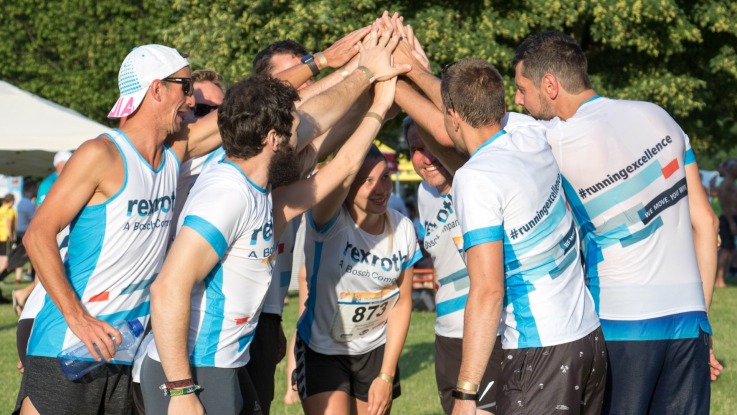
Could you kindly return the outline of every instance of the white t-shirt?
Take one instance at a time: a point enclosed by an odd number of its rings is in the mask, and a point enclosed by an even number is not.
[[[391,223],[391,231],[386,227],[381,235],[372,235],[362,230],[352,219],[346,208],[342,207],[337,215],[328,223],[317,230],[309,210],[305,244],[305,252],[309,292],[305,311],[298,322],[298,332],[302,340],[313,350],[319,353],[333,355],[358,355],[371,351],[386,342],[386,323],[389,312],[399,298],[399,290],[397,282],[403,271],[413,266],[422,256],[411,221],[396,210],[386,209]]]
[[[173,223],[178,223],[181,212],[191,190],[200,174],[208,167],[216,164],[225,157],[225,151],[221,145],[207,154],[187,160],[181,166],[177,186],[177,199],[175,203]],[[173,241],[176,235],[177,228],[173,226],[170,230],[170,241]]]
[[[635,321],[696,312],[698,321],[692,322],[691,333],[700,326],[709,331],[701,279],[695,254],[687,192],[684,166],[696,161],[687,136],[663,109],[652,103],[609,99],[596,96],[583,104],[573,117],[564,122],[556,119],[548,125],[548,140],[563,175],[566,194],[579,227],[586,259],[588,284],[595,300],[607,340],[625,340],[630,337],[619,328],[610,330],[604,320]],[[639,327],[638,339],[679,338],[685,335],[653,326],[646,329]]]
[[[191,192],[182,212],[179,228],[186,226],[194,230],[207,240],[220,257],[219,261],[202,282],[196,284],[192,291],[189,333],[187,343],[191,365],[199,367],[237,368],[245,365],[249,361],[248,347],[254,335],[264,297],[271,281],[272,256],[275,244],[270,192],[253,184],[237,165],[224,161],[208,169],[201,174]],[[150,358],[160,360],[154,341],[149,344],[148,351]]]
[[[431,255],[437,278],[435,299],[436,305],[436,317],[435,330],[436,334],[446,337],[463,338],[464,316],[464,311],[470,284],[463,255],[463,237],[453,204],[451,194],[440,194],[436,188],[422,181],[418,189],[418,208],[424,234],[424,248]]]
[[[276,250],[276,258],[272,273],[272,282],[267,292],[263,308],[263,313],[275,314],[281,316],[283,312],[284,302],[288,292],[292,274],[293,261],[295,249],[302,250],[302,246],[296,247],[296,237],[301,221],[301,215],[289,222],[283,232],[278,242]]]
[[[526,127],[516,126],[513,134],[502,130],[477,149],[466,164],[456,172],[452,191],[453,201],[462,228],[465,251],[484,243],[502,241],[504,250],[505,292],[502,318],[505,328],[502,338],[503,349],[514,349],[549,346],[566,343],[580,339],[599,326],[592,298],[585,286],[580,263],[576,231],[563,194],[559,172],[545,139],[544,128],[536,123]]]

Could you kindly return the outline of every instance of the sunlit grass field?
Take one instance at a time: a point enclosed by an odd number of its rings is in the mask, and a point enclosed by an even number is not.
[[[435,386],[434,365],[434,313],[414,312],[407,341],[400,360],[401,373],[402,395],[393,405],[392,414],[442,414]],[[737,283],[733,281],[729,288],[716,290],[710,318],[715,332],[714,345],[717,356],[726,368],[718,380],[712,384],[712,396],[711,413],[715,415],[732,415],[737,413],[737,374],[734,369],[737,365]],[[14,405],[21,377],[16,368],[18,360],[15,339],[17,318],[14,313],[11,304],[1,304],[0,309],[0,377],[3,387],[0,393],[0,413],[7,414],[11,412]],[[282,401],[286,387],[286,365],[283,361],[277,368],[276,383],[276,391],[271,413],[277,415],[303,413],[299,405],[285,406]],[[284,313],[284,327],[295,327],[297,316],[297,297],[291,297]],[[10,298],[10,290],[15,287],[8,285],[2,285],[2,291],[5,298]]]

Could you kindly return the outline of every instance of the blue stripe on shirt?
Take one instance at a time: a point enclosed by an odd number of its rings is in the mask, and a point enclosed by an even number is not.
[[[463,234],[464,246],[464,250],[467,250],[477,245],[502,240],[504,235],[504,231],[501,225],[472,230]]]
[[[699,337],[699,329],[711,335],[712,330],[705,312],[701,311],[693,311],[644,320],[627,321],[619,320],[601,320],[601,325],[606,341],[636,341],[682,339],[695,338]]]
[[[185,219],[182,226],[187,226],[189,227],[201,235],[213,248],[218,255],[218,257],[222,257],[225,252],[228,248],[228,244],[225,238],[219,230],[207,220],[199,216],[193,215],[188,215]]]

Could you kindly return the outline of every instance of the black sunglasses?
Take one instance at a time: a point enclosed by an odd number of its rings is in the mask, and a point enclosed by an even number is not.
[[[163,81],[177,83],[181,84],[183,91],[186,96],[192,96],[194,92],[192,78],[172,78],[169,77],[161,79]]]
[[[203,117],[208,114],[212,111],[217,109],[219,107],[216,105],[210,105],[202,103],[198,103],[194,105],[193,112],[194,116],[198,118]]]

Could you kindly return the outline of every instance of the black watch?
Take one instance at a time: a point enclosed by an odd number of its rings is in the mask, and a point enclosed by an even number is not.
[[[307,54],[300,59],[301,63],[307,64],[310,69],[312,72],[313,76],[317,75],[320,71],[314,59],[313,55],[309,54]]]
[[[460,400],[470,400],[477,401],[478,399],[478,394],[476,393],[468,393],[460,391],[456,389],[454,389],[451,394],[453,398]]]

